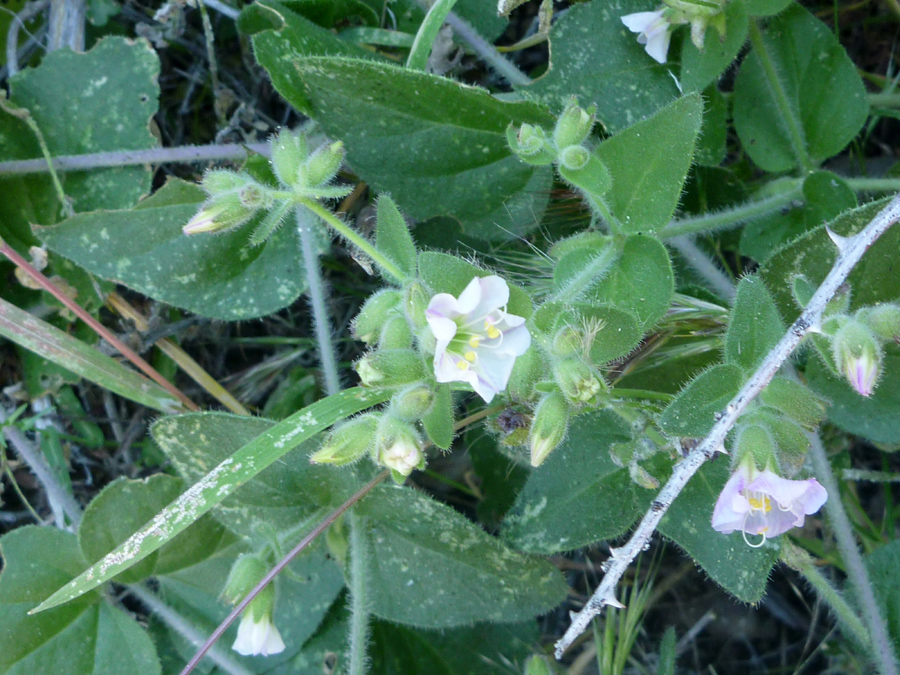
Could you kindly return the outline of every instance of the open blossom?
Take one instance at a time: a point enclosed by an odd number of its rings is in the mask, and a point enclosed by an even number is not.
[[[768,470],[758,471],[750,461],[741,463],[724,487],[715,505],[712,520],[712,528],[725,534],[740,530],[746,535],[762,535],[763,539],[757,546],[761,546],[767,538],[773,538],[794,527],[802,527],[806,516],[818,511],[828,498],[827,492],[815,479],[801,480],[792,480],[781,477]]]
[[[272,622],[270,612],[264,611],[258,614],[253,611],[252,605],[243,614],[238,630],[237,638],[231,648],[244,656],[267,656],[280,653],[286,648],[279,632]]]
[[[639,44],[645,45],[645,51],[655,60],[660,63],[666,63],[667,55],[673,26],[665,16],[666,8],[652,12],[639,12],[620,17],[622,22],[631,32],[639,34],[637,39]]]
[[[432,297],[426,311],[427,322],[437,341],[434,359],[434,369],[437,382],[466,381],[487,402],[506,387],[516,358],[528,350],[531,340],[524,318],[504,311],[509,299],[509,286],[499,276],[475,277],[457,298],[445,292]]]

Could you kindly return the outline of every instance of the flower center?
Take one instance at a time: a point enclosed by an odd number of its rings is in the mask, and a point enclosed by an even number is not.
[[[456,367],[461,371],[466,371],[477,364],[479,357],[478,351],[484,349],[495,349],[502,344],[504,332],[495,325],[502,320],[502,311],[501,316],[497,318],[490,316],[463,324],[459,325],[457,332],[447,348],[447,352],[454,359]],[[479,322],[483,322],[483,331],[476,331],[472,330]]]

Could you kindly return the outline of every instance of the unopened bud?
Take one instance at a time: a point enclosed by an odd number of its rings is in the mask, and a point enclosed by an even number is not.
[[[583,405],[596,403],[601,393],[606,391],[606,386],[600,375],[592,367],[577,359],[567,359],[557,363],[554,368],[554,374],[558,385],[569,402],[576,405]]]
[[[870,328],[877,338],[885,341],[890,340],[900,342],[900,306],[893,304],[883,304],[872,307],[863,308],[856,314],[856,318]]]
[[[400,482],[415,469],[422,469],[426,465],[420,438],[411,425],[395,418],[385,416],[380,426],[376,443],[376,452],[379,463],[392,471],[395,479],[400,478]]]
[[[222,598],[231,605],[236,604],[249,594],[252,589],[258,584],[269,571],[265,563],[256,554],[244,554],[237,559],[232,567],[222,593]]]
[[[242,202],[237,191],[220,193],[209,200],[202,206],[200,211],[183,227],[183,233],[187,235],[210,232],[219,232],[237,227],[249,220],[254,214],[256,210],[247,208]]]
[[[561,150],[570,146],[577,146],[583,143],[589,136],[593,127],[595,119],[596,106],[592,106],[587,110],[580,108],[573,97],[561,114],[554,130],[554,141],[557,147]]]
[[[352,331],[355,338],[369,344],[376,342],[380,339],[382,329],[392,316],[397,316],[403,299],[399,291],[389,289],[380,291],[367,299],[353,323]]]
[[[397,315],[387,321],[382,329],[378,344],[379,349],[406,349],[411,347],[413,342],[413,334],[405,317],[397,312]]]
[[[415,281],[407,286],[405,291],[404,306],[404,311],[409,322],[413,326],[416,331],[422,330],[427,324],[426,315],[426,310],[433,294],[429,293],[421,282]]]
[[[424,380],[426,376],[425,366],[419,353],[411,349],[394,349],[371,352],[362,357],[354,366],[359,376],[363,386],[376,386],[384,387],[401,386]]]
[[[300,175],[300,169],[308,157],[308,148],[305,135],[301,133],[295,133],[287,129],[282,129],[278,134],[270,139],[271,163],[278,178],[285,186],[292,188],[296,186]]]
[[[580,354],[584,351],[584,337],[582,333],[571,325],[564,325],[557,333],[554,337],[552,345],[553,354],[559,357],[568,357]]]
[[[748,424],[737,426],[732,456],[735,467],[744,461],[752,461],[755,466],[760,467],[772,466],[776,465],[776,453],[777,447],[774,439],[769,429],[758,424]]]
[[[363,415],[347,422],[334,429],[325,440],[320,449],[310,456],[310,462],[321,464],[330,464],[341,466],[353,463],[368,453],[374,446],[375,439],[378,426],[378,418],[374,415]]]
[[[873,392],[880,374],[882,357],[881,348],[870,328],[859,321],[849,320],[837,331],[832,340],[832,351],[835,363],[856,391],[864,397],[870,396]]]
[[[531,459],[532,466],[538,467],[556,447],[562,442],[566,435],[570,412],[565,397],[559,392],[553,392],[543,398],[536,409],[530,437]]]
[[[566,169],[570,171],[578,171],[586,167],[590,159],[591,154],[585,147],[578,145],[572,145],[562,149],[559,156],[560,169]]]
[[[414,421],[423,417],[431,407],[434,401],[435,395],[432,388],[423,383],[411,386],[399,392],[392,398],[390,408],[393,414],[406,421]]]
[[[561,177],[579,189],[587,195],[600,199],[612,188],[612,177],[606,166],[597,156],[581,146],[571,146],[562,151],[558,169]]]
[[[329,183],[337,174],[342,164],[344,157],[344,147],[342,142],[338,141],[328,145],[323,145],[312,154],[307,161],[305,171],[307,183],[306,187],[313,188]]]
[[[535,166],[543,166],[551,164],[556,158],[556,152],[549,142],[545,132],[540,126],[528,124],[522,124],[517,133],[514,125],[510,124],[506,130],[507,141],[510,148],[522,161]]]
[[[201,184],[202,189],[212,197],[220,193],[234,191],[238,190],[249,183],[254,182],[252,178],[248,175],[227,170],[209,170],[204,175]]]

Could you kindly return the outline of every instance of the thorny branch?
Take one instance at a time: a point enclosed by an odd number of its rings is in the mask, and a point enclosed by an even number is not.
[[[573,615],[571,625],[555,646],[555,656],[559,660],[565,651],[588,626],[592,618],[601,613],[604,605],[620,606],[614,595],[618,582],[634,559],[646,545],[661,519],[684,487],[697,470],[718,451],[722,451],[726,436],[751,401],[761,393],[800,342],[808,333],[817,330],[825,307],[869,247],[892,225],[900,218],[900,195],[898,195],[862,230],[854,236],[845,238],[829,233],[838,249],[838,255],[833,267],[804,310],[738,393],[719,415],[708,436],[674,467],[672,476],[659,493],[626,545],[612,550],[605,575],[600,585],[581,611]]]

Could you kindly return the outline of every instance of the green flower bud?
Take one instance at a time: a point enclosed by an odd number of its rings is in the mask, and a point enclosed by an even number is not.
[[[882,350],[872,331],[867,325],[855,320],[848,320],[835,334],[832,340],[832,352],[835,363],[856,391],[864,397],[870,396],[873,392],[880,374],[882,361]]]
[[[573,96],[561,114],[557,122],[553,135],[556,146],[561,150],[570,146],[577,146],[586,141],[590,134],[595,121],[596,106],[591,106],[586,110],[579,107],[575,98]]]
[[[554,364],[554,376],[563,394],[570,403],[579,406],[597,403],[601,394],[607,390],[606,385],[599,373],[579,359],[567,359]]]
[[[553,339],[552,348],[553,354],[559,357],[569,357],[582,354],[584,351],[584,337],[581,331],[569,325],[564,325],[556,334]]]
[[[737,426],[733,448],[733,465],[737,466],[747,458],[751,458],[756,467],[761,469],[777,465],[776,456],[777,445],[770,431],[766,427],[756,424],[745,424]]]
[[[411,349],[395,349],[371,352],[361,358],[354,367],[358,374],[363,386],[376,386],[384,387],[401,386],[426,379],[426,371],[421,357],[418,352]]]
[[[379,349],[406,349],[411,347],[413,342],[413,334],[405,317],[399,313],[394,317],[389,319],[383,326],[378,344]]]
[[[227,170],[208,170],[204,175],[201,184],[202,189],[210,196],[214,196],[220,193],[234,191],[238,190],[249,183],[254,182],[252,178],[246,174]]]
[[[334,429],[328,436],[319,450],[310,456],[310,462],[320,464],[330,464],[341,466],[353,463],[371,451],[374,445],[379,420],[377,416],[370,414],[352,419]]]
[[[882,304],[876,306],[863,308],[857,312],[856,318],[870,328],[877,338],[885,341],[892,340],[900,343],[900,306],[893,304]]]
[[[537,655],[533,655],[527,660],[524,671],[524,675],[552,675],[552,672],[548,663],[545,657]]]
[[[402,483],[405,478],[415,469],[422,469],[425,465],[425,459],[422,450],[422,441],[412,425],[396,418],[385,416],[380,424],[375,449],[378,463],[390,469],[395,479]]]
[[[544,397],[536,408],[530,436],[531,464],[536,467],[543,463],[552,450],[556,448],[566,436],[570,414],[569,407],[564,396],[559,392],[553,392]]]
[[[388,289],[377,292],[368,298],[354,321],[351,329],[355,338],[364,342],[371,344],[379,340],[383,328],[390,318],[398,315],[403,298],[399,291]]]
[[[514,125],[510,124],[506,130],[507,141],[510,148],[522,161],[535,166],[543,166],[551,164],[556,158],[556,152],[547,139],[545,131],[539,126],[523,124],[517,133]]]
[[[404,307],[404,312],[409,323],[417,331],[422,330],[427,324],[426,315],[425,313],[431,298],[432,294],[428,292],[422,283],[418,281],[414,281],[407,286],[405,290]]]
[[[248,209],[255,211],[271,208],[274,204],[274,200],[269,189],[257,183],[248,183],[238,190],[238,196],[242,205]]]
[[[306,187],[313,188],[327,184],[336,176],[343,162],[344,156],[344,147],[342,142],[338,141],[328,145],[324,145],[315,151],[308,159],[305,167],[306,181]]]
[[[325,539],[326,545],[330,554],[339,564],[343,565],[349,549],[349,536],[343,515],[340,515],[326,531]]]
[[[428,411],[434,402],[435,396],[432,388],[422,382],[411,386],[399,392],[393,396],[390,406],[391,413],[404,421],[414,421],[422,418]]]
[[[204,203],[200,210],[183,228],[183,233],[187,235],[210,232],[217,232],[232,229],[245,223],[257,212],[243,204],[238,191],[232,191],[217,194]]]
[[[579,145],[572,145],[561,150],[559,157],[560,168],[572,171],[578,171],[585,168],[588,164],[590,160],[591,154],[587,149]]]
[[[237,559],[232,567],[222,593],[222,598],[231,605],[236,604],[249,594],[252,589],[265,577],[269,570],[266,564],[255,554],[244,554]]]
[[[295,133],[287,129],[283,129],[270,139],[271,163],[277,177],[286,187],[293,188],[297,185],[300,175],[300,169],[308,158],[308,149],[306,137],[301,133]]]

